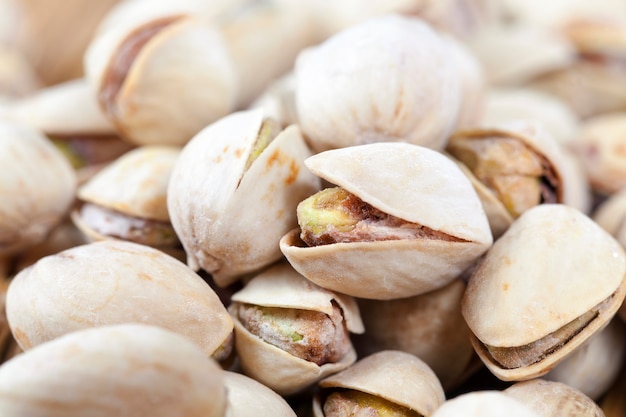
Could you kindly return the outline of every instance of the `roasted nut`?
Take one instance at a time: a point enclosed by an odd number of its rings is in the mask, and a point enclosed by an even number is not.
[[[387,417],[411,417],[430,416],[445,400],[443,388],[433,371],[419,358],[408,353],[392,350],[386,350],[365,357],[344,370],[318,382],[322,392],[314,397],[313,408],[315,417],[382,416]]]
[[[541,416],[519,401],[503,393],[496,391],[473,391],[448,400],[431,415],[431,417],[500,417],[504,416],[513,417],[541,417]]]
[[[253,379],[241,374],[228,371],[223,372],[225,386],[227,391],[227,404],[225,417],[256,417],[260,416],[285,417],[296,417],[295,413],[285,400],[280,396],[269,388]]]
[[[299,202],[320,189],[319,179],[303,168],[303,161],[311,155],[296,125],[283,130],[271,119],[264,119],[261,110],[250,110],[233,114],[205,128],[183,149],[172,174],[167,193],[169,214],[174,228],[186,251],[188,264],[195,270],[202,268],[211,274],[219,286],[225,286],[235,281],[244,274],[253,272],[280,259],[281,253],[277,243],[281,236],[297,224],[295,209]]]
[[[473,188],[456,164],[442,154],[424,147],[405,143],[376,143],[327,151],[308,158],[305,163],[312,172],[340,188],[326,189],[298,205],[300,227],[291,231],[280,240],[280,248],[294,268],[321,287],[362,298],[385,299],[408,297],[443,287],[454,279],[491,246],[492,240],[485,214]]]
[[[617,311],[626,294],[626,256],[622,247],[593,221],[575,209],[562,205],[547,204],[535,207],[525,212],[494,244],[469,280],[462,306],[462,313],[472,332],[472,343],[479,356],[493,374],[503,380],[524,380],[544,375],[607,324]]]
[[[206,355],[227,355],[228,351],[223,352],[222,345],[227,344],[233,329],[232,319],[212,289],[197,275],[182,263],[159,251],[145,246],[119,240],[107,240],[73,248],[42,259],[32,266],[19,273],[11,282],[7,296],[7,315],[12,332],[22,348],[26,350],[67,333],[85,328],[122,323],[136,322],[160,326],[185,335],[199,346]]]
[[[229,310],[235,321],[235,346],[244,372],[282,395],[289,395],[303,390],[326,376],[344,369],[356,360],[356,354],[349,338],[349,332],[362,333],[363,327],[355,300],[348,296],[331,292],[318,287],[307,280],[292,269],[290,265],[282,263],[268,269],[250,280],[243,289],[233,294]]]
[[[136,416],[156,416],[223,417],[226,404],[226,395],[222,370],[191,341],[170,331],[156,327],[137,324],[127,324],[82,330],[43,344],[3,364],[0,368],[0,408],[5,416],[77,417],[90,415],[103,417]]]

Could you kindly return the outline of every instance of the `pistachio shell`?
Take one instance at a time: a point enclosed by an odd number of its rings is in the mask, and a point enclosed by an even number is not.
[[[2,168],[0,179],[0,194],[3,200],[0,206],[0,256],[10,254],[43,241],[48,233],[64,216],[73,200],[76,184],[76,177],[70,165],[61,153],[40,133],[32,128],[14,123],[2,122],[0,126],[0,164]]]
[[[277,121],[283,126],[287,126],[291,124],[297,123],[297,116],[295,100],[295,77],[292,71],[271,83],[261,95],[251,104],[250,109],[261,108],[265,114]]]
[[[575,209],[562,205],[548,204],[534,207],[522,214],[493,246],[471,277],[463,300],[462,313],[474,335],[472,342],[480,357],[494,374],[504,380],[527,379],[545,374],[557,363],[609,322],[626,294],[626,255],[619,244],[590,219]],[[483,344],[507,348],[522,346],[536,341],[561,328],[607,299],[611,300],[594,317],[589,324],[559,348],[525,367],[504,369],[487,354]]]
[[[239,373],[224,371],[224,382],[226,387],[228,404],[224,417],[258,417],[259,415],[277,417],[296,417],[295,413],[285,400],[284,398],[280,396],[269,388],[253,379]]]
[[[144,246],[122,241],[103,241],[70,249],[42,259],[16,276],[11,283],[7,297],[7,314],[12,331],[23,349],[27,349],[70,332],[86,328],[118,323],[137,322],[160,326],[190,337],[208,356],[214,353],[232,332],[232,320],[217,296],[205,282],[182,263],[157,250]]]
[[[432,414],[431,417],[500,417],[504,416],[513,417],[541,417],[541,416],[519,401],[498,391],[473,391],[473,392],[462,394],[447,401]]]
[[[168,207],[172,223],[188,255],[188,264],[194,269],[202,268],[211,273],[219,286],[224,286],[233,282],[241,275],[267,266],[281,257],[277,243],[281,236],[297,225],[295,208],[299,202],[319,189],[319,179],[303,168],[303,160],[311,155],[297,126],[290,126],[279,134],[258,157],[246,171],[245,167],[263,122],[263,113],[259,110],[251,110],[230,115],[204,129],[184,148],[174,169],[168,189]]]
[[[187,339],[165,329],[137,324],[127,324],[83,330],[66,335],[18,356],[0,367],[0,409],[5,416],[60,417],[88,416],[115,417],[163,416],[183,415],[191,417],[221,417],[226,404],[223,373],[215,362],[205,357],[202,351]]]
[[[484,211],[469,181],[449,158],[431,149],[404,143],[377,143],[327,151],[307,159],[306,164],[313,172],[332,183],[340,186],[376,208],[407,221],[416,223],[462,240],[450,241],[435,239],[393,240],[344,243],[308,247],[299,240],[299,229],[292,230],[280,240],[280,248],[296,270],[321,287],[362,298],[387,299],[412,296],[444,286],[455,278],[491,245],[492,239]]]
[[[617,239],[622,246],[626,247],[626,217],[626,187],[614,192],[611,196],[598,206],[593,214],[593,220],[601,226],[605,230]]]
[[[0,41],[0,98],[5,97],[13,99],[26,96],[36,91],[40,86],[40,81],[34,69],[30,63],[20,50],[11,49],[6,47]]]
[[[326,389],[340,388],[360,391],[377,396],[426,416],[430,416],[445,400],[444,392],[439,381],[433,371],[419,358],[408,353],[392,350],[386,350],[364,357],[346,369],[328,377],[319,382],[320,387]],[[320,417],[324,414],[317,414],[316,417]]]

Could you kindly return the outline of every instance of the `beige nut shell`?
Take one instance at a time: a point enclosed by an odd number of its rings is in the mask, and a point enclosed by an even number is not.
[[[542,417],[520,401],[514,399],[499,391],[475,391],[460,395],[447,401],[433,413],[430,417],[500,417],[504,416],[511,417]]]
[[[340,388],[359,391],[379,397],[417,412],[419,415],[430,416],[445,400],[445,395],[441,384],[432,370],[418,357],[408,353],[394,350],[385,350],[368,356],[361,359],[343,371],[328,377],[319,382],[319,386],[324,389]],[[315,398],[314,411],[316,417],[323,417],[319,398]]]
[[[235,318],[235,344],[241,365],[246,374],[282,395],[288,395],[301,391],[324,377],[346,368],[356,360],[356,354],[352,346],[347,354],[338,362],[321,365],[294,356],[264,341],[244,328],[245,327]],[[341,294],[334,294],[309,282],[292,269],[288,264],[279,264],[256,276],[241,290],[232,296],[232,301],[253,304],[262,306],[307,309],[327,313],[332,311],[332,300],[336,301],[342,309],[348,330],[355,333],[360,333],[364,331],[356,302],[351,297]]]
[[[18,274],[12,281],[7,294],[7,315],[12,332],[22,348],[26,350],[67,333],[86,328],[121,323],[136,322],[160,326],[187,336],[199,346],[207,356],[213,354],[232,332],[233,324],[230,316],[216,294],[201,278],[179,261],[155,249],[125,241],[109,240],[76,247],[42,259],[32,266]]]
[[[138,417],[148,415],[158,417],[181,415],[192,417],[222,417],[226,399],[222,370],[195,345],[187,339],[170,331],[156,327],[136,324],[127,324],[84,330],[69,334],[22,354],[0,366],[0,409],[5,416],[56,417],[98,416],[103,417]]]
[[[201,268],[211,273],[218,285],[224,286],[235,281],[243,274],[257,270],[278,260],[282,256],[277,244],[282,235],[297,225],[296,207],[299,202],[319,190],[320,180],[304,168],[303,161],[311,155],[297,126],[293,125],[282,131],[245,171],[245,166],[263,121],[263,111],[250,110],[232,114],[205,128],[184,148],[173,171],[168,189],[168,208],[173,226],[187,253],[187,263],[194,269]]]
[[[223,372],[225,387],[226,385],[228,403],[226,411],[223,417],[256,417],[261,416],[284,417],[296,417],[296,414],[283,397],[279,395],[266,386],[249,377],[239,373],[228,371]]]
[[[522,214],[492,247],[469,281],[462,305],[462,314],[476,338],[472,342],[489,369],[503,380],[524,379],[545,374],[559,361],[607,323],[617,310],[625,295],[626,279],[626,256],[620,244],[586,216],[575,209],[560,204],[547,204],[534,207]],[[487,355],[482,343],[500,347],[513,347],[525,345],[540,339],[588,311],[613,294],[610,306],[564,346],[536,363],[524,368],[502,369]]]
[[[479,200],[469,181],[452,161],[440,153],[424,147],[405,143],[377,143],[327,151],[313,156],[305,162],[308,168],[318,176],[345,189],[376,208],[400,218],[464,240],[459,243],[435,239],[397,240],[345,243],[307,247],[299,240],[299,229],[294,229],[281,239],[280,248],[294,268],[310,280],[325,288],[362,298],[385,299],[407,297],[442,287],[454,279],[491,245],[492,239],[487,219]]]

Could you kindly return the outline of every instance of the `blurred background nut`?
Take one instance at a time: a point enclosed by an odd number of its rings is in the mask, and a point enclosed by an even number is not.
[[[302,391],[324,377],[344,369],[356,360],[356,354],[349,337],[349,332],[362,333],[364,329],[355,300],[343,294],[336,294],[318,287],[299,275],[288,263],[282,263],[268,269],[253,278],[239,291],[233,294],[229,311],[234,318],[236,335],[235,344],[243,372],[284,396]]]
[[[41,83],[37,75],[26,59],[21,55],[19,51],[7,48],[0,44],[0,99],[7,100],[22,97],[32,93],[40,87]]]
[[[429,416],[445,401],[445,395],[440,383],[433,371],[420,358],[405,352],[390,350],[384,350],[362,358],[348,368],[324,379],[318,383],[321,390],[314,398],[313,409],[315,417],[346,417],[358,415],[410,417]]]
[[[188,264],[193,270],[203,269],[211,274],[219,286],[225,286],[238,280],[241,276],[258,270],[280,259],[281,253],[277,243],[281,236],[297,225],[296,207],[299,202],[320,189],[320,180],[303,167],[303,161],[311,154],[297,126],[293,125],[283,130],[275,120],[264,117],[262,110],[249,110],[232,114],[206,127],[185,146],[174,167],[167,190],[168,208],[173,226],[186,251]]]
[[[626,247],[626,187],[614,192],[600,204],[596,208],[593,214],[593,220],[609,233],[616,238],[621,245]]]
[[[256,417],[260,416],[285,417],[296,417],[296,415],[284,398],[280,396],[269,388],[253,379],[242,374],[228,371],[223,371],[224,382],[227,393],[227,405],[224,417]]]
[[[221,359],[228,355],[233,324],[231,318],[215,293],[201,278],[179,261],[157,250],[145,246],[119,240],[108,240],[76,247],[42,259],[13,278],[7,294],[7,315],[12,332],[21,347],[25,350],[73,331],[112,324],[136,322],[160,326],[185,335],[197,344],[207,356],[213,355]]]
[[[226,392],[222,370],[196,344],[177,334],[161,328],[137,324],[124,324],[83,330],[69,334],[41,345],[3,364],[0,368],[0,406],[3,416],[74,417],[90,415],[106,417],[133,416],[163,416],[182,415],[192,417],[223,417],[226,404]]]
[[[504,416],[513,417],[541,417],[540,415],[521,402],[499,391],[481,390],[463,394],[448,400],[441,405],[430,417],[500,417]]]
[[[493,374],[503,380],[524,380],[544,375],[593,335],[605,327],[617,311],[626,294],[626,256],[620,244],[590,219],[575,209],[563,205],[546,204],[531,208],[515,221],[503,236],[498,239],[470,278],[462,304],[462,313],[472,332],[472,343],[479,356]],[[566,255],[569,262],[555,262]]]
[[[27,126],[8,122],[0,122],[0,164],[2,171],[0,178],[0,193],[2,200],[0,207],[0,256],[12,254],[43,241],[52,228],[59,223],[68,210],[73,200],[76,186],[76,177],[70,165],[60,152],[38,131]]]
[[[455,163],[439,152],[413,144],[384,142],[336,149],[314,155],[305,161],[308,169],[333,185],[301,202],[297,208],[299,228],[294,229],[280,239],[280,248],[294,268],[321,287],[358,297],[383,300],[413,296],[445,286],[488,249],[492,240],[486,216],[474,189]]]
[[[562,383],[536,379],[528,381],[519,382],[506,389],[504,393],[520,401],[536,412],[540,417],[604,417],[604,413],[596,403],[580,391]]]

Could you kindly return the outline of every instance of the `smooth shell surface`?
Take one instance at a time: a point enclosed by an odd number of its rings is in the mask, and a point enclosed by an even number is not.
[[[447,401],[432,414],[431,417],[500,417],[504,416],[511,417],[542,417],[521,402],[510,397],[498,391],[476,391],[464,394]]]
[[[0,410],[3,416],[56,417],[96,416],[100,417],[139,416],[170,417],[176,415],[192,417],[222,417],[226,399],[222,370],[188,339],[160,328],[135,324],[128,324],[85,330],[66,335],[20,355],[0,366]]]
[[[168,189],[168,207],[172,223],[187,253],[189,266],[195,269],[203,268],[212,274],[218,285],[228,285],[244,273],[251,272],[278,260],[281,256],[277,241],[289,230],[297,225],[295,208],[299,202],[319,190],[319,179],[304,168],[303,161],[311,155],[297,126],[291,126],[280,133],[264,150],[246,171],[245,167],[263,122],[263,113],[259,109],[232,114],[207,127],[185,146],[173,171]]]
[[[7,297],[7,314],[13,334],[23,349],[27,349],[70,332],[86,328],[120,323],[137,322],[161,326],[189,337],[209,356],[214,353],[231,333],[233,328],[232,319],[213,290],[197,275],[182,263],[159,251],[145,246],[121,241],[102,241],[70,249],[42,259],[16,276],[12,282]]]
[[[460,241],[446,241],[437,239],[394,240],[345,243],[306,247],[299,240],[299,229],[294,229],[280,240],[280,248],[294,268],[309,279],[325,288],[363,298],[385,299],[407,297],[442,287],[455,278],[491,245],[492,239],[487,219],[479,200],[470,183],[455,163],[440,153],[420,146],[404,143],[376,143],[327,151],[307,159],[306,164],[312,172],[326,180],[341,187],[378,209],[407,221],[416,223],[457,238]]]
[[[280,396],[269,388],[253,379],[241,374],[235,372],[225,371],[223,376],[227,392],[228,405],[224,417],[256,417],[260,416],[285,417],[296,417],[296,414],[283,397]]]

